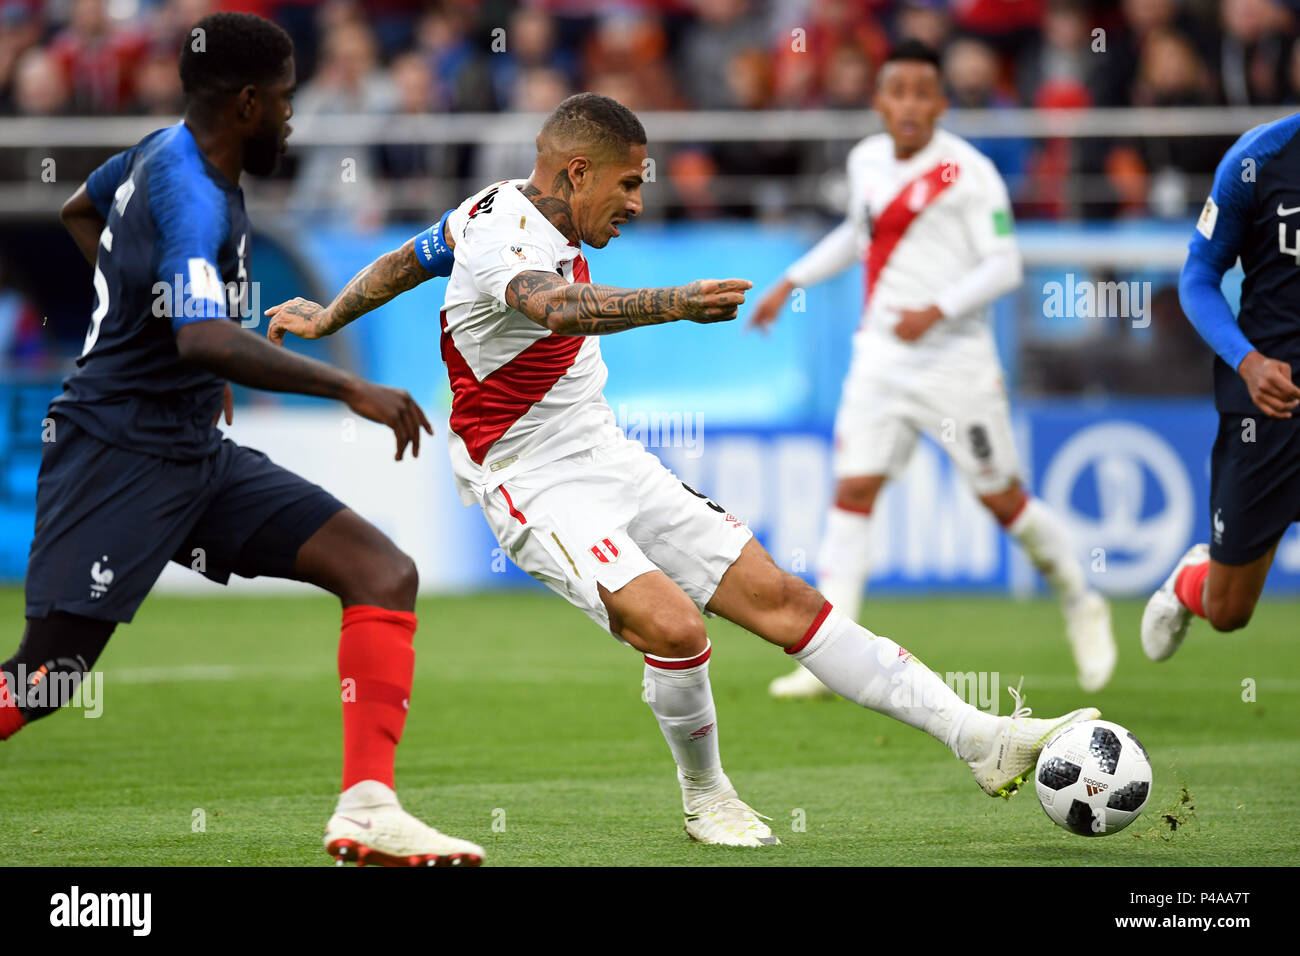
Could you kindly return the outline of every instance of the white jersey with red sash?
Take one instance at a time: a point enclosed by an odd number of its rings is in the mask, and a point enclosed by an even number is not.
[[[944,291],[990,256],[1016,251],[1006,187],[993,164],[963,139],[938,128],[928,145],[907,159],[896,159],[892,140],[886,133],[866,138],[855,147],[848,159],[850,190],[849,220],[854,224],[865,263],[864,312],[854,345],[858,356],[880,374],[914,384],[928,375],[947,378],[964,368],[997,366],[997,356],[986,307],[955,315],[945,308],[945,317],[917,342],[905,344],[892,332],[903,308],[917,309],[936,303],[943,307]]]
[[[476,502],[512,475],[597,445],[620,432],[602,392],[607,376],[597,336],[558,336],[505,304],[505,287],[522,271],[554,272],[571,282],[591,282],[587,263],[579,247],[569,242],[519,190],[526,180],[498,182],[464,201],[449,220],[455,241],[455,264],[447,286],[441,317],[441,349],[453,394],[448,440],[454,474],[464,503]]]

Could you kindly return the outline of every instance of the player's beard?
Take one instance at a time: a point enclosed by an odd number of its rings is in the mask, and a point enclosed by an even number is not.
[[[263,129],[256,137],[246,141],[244,155],[244,169],[251,174],[259,176],[268,176],[275,172],[281,155],[281,141],[280,132],[274,125]]]

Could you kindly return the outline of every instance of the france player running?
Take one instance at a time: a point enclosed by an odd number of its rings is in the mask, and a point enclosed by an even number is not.
[[[837,486],[816,564],[818,585],[843,612],[856,619],[871,567],[873,508],[882,486],[905,470],[921,432],[929,433],[948,454],[972,491],[1042,573],[1060,602],[1081,688],[1097,692],[1110,680],[1117,658],[1107,601],[1089,586],[1065,527],[1053,509],[1024,490],[1000,363],[989,320],[989,304],[1021,284],[1022,270],[1006,188],[994,165],[966,141],[935,126],[946,106],[937,55],[917,40],[902,42],[880,69],[874,105],[884,121],[885,132],[863,139],[848,156],[850,203],[848,219],[794,264],[759,303],[750,324],[762,328],[775,321],[793,288],[818,283],[861,261],[867,282],[861,322],[853,338],[853,355],[836,418],[833,468]],[[787,699],[829,694],[808,670],[800,668],[771,682],[771,694]]]
[[[1294,416],[1300,395],[1300,215],[1300,114],[1247,131],[1223,157],[1191,240],[1179,287],[1183,310],[1216,354],[1214,365],[1215,404],[1221,420],[1212,452],[1210,516],[1212,540],[1192,546],[1147,604],[1142,621],[1142,647],[1153,660],[1167,660],[1182,643],[1193,616],[1205,617],[1217,631],[1233,631],[1249,623],[1280,540],[1290,524],[1300,520],[1300,423]],[[1222,276],[1240,258],[1245,275],[1239,314],[1235,318],[1221,290]]]
[[[196,549],[202,549],[204,576],[224,584],[231,574],[282,577],[310,582],[339,596],[343,607],[338,670],[354,692],[343,700],[343,792],[325,833],[327,850],[338,858],[390,865],[478,865],[483,855],[479,846],[443,835],[402,810],[393,791],[395,750],[404,726],[413,673],[417,573],[414,563],[378,530],[321,488],[225,438],[216,426],[223,407],[230,422],[229,381],[263,389],[339,399],[356,413],[394,429],[399,460],[409,444],[417,455],[425,416],[406,392],[369,383],[336,368],[275,348],[237,322],[249,294],[250,228],[238,183],[242,172],[269,175],[286,147],[296,77],[291,40],[279,27],[257,16],[220,12],[196,22],[178,61],[186,100],[183,122],[153,133],[100,166],[64,205],[63,221],[93,269],[96,303],[82,355],[48,410],[54,437],[44,447],[37,488],[37,515],[26,580],[26,628],[17,652],[0,667],[0,741],[58,708],[97,660],[119,622],[129,622],[170,559],[189,566]]]
[[[643,693],[676,762],[687,833],[700,843],[760,847],[780,842],[761,816],[743,801],[721,766],[717,715],[709,678],[711,647],[701,612],[726,618],[780,648],[845,698],[929,734],[953,750],[988,794],[1010,794],[1029,776],[1044,741],[1062,726],[1099,715],[1089,707],[1052,719],[1033,719],[1026,707],[999,718],[964,703],[938,676],[899,644],[862,627],[802,580],[778,568],[739,517],[685,485],[619,427],[602,391],[608,375],[599,337],[674,321],[709,323],[733,320],[750,284],[742,279],[698,280],[676,287],[628,289],[594,283],[582,245],[603,249],[640,210],[646,130],[630,110],[608,97],[584,92],[560,102],[540,130],[535,168],[529,178],[494,183],[469,197],[449,216],[455,261],[441,315],[441,349],[453,392],[448,446],[462,501],[479,505],[498,542],[519,566],[575,606],[604,631],[644,655]],[[327,335],[391,298],[419,276],[423,244],[409,244],[370,265],[326,307],[298,298],[275,308],[270,337]]]

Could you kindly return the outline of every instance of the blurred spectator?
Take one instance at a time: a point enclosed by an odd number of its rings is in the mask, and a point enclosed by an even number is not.
[[[617,72],[626,75],[638,88],[640,109],[660,110],[681,108],[686,105],[677,94],[677,88],[666,58],[667,39],[661,24],[653,16],[629,10],[618,10],[601,16],[585,47],[583,61],[585,76],[592,76]]]
[[[108,17],[105,0],[74,0],[68,26],[56,35],[50,46],[50,52],[62,70],[71,92],[73,109],[77,112],[93,114],[117,112],[129,102],[133,94],[134,67],[144,49],[145,39],[143,35],[118,26]]]
[[[557,48],[554,21],[546,12],[534,7],[523,6],[512,12],[505,34],[505,51],[493,52],[488,61],[498,108],[508,109],[516,94],[516,86],[521,75],[533,69],[546,69],[561,74],[567,86],[575,76],[575,60],[571,52]]]
[[[19,57],[14,73],[14,101],[17,114],[28,116],[50,116],[65,113],[70,99],[69,87],[59,63],[51,53],[41,48],[31,48]]]
[[[1217,137],[1144,137],[1136,146],[1150,180],[1146,188],[1149,211],[1164,218],[1177,218],[1190,214],[1199,208],[1219,160],[1232,141]],[[1140,66],[1131,101],[1137,106],[1170,107],[1204,106],[1211,102],[1211,80],[1191,40],[1176,31],[1160,27],[1147,35],[1139,60]]]
[[[995,50],[984,41],[972,37],[953,41],[945,51],[942,63],[944,80],[952,107],[960,109],[1001,109],[1016,106],[1015,100],[999,89],[1000,64]],[[1030,149],[1028,141],[1016,137],[982,137],[969,140],[973,145],[992,160],[1006,181],[1013,199],[1019,193]]]
[[[966,33],[978,35],[1004,54],[1013,54],[1038,34],[1044,16],[1045,0],[953,0],[951,5],[957,28]]]
[[[1045,87],[1061,88],[1065,85],[1076,85],[1087,89],[1089,103],[1095,102],[1094,89],[1100,82],[1100,75],[1105,69],[1106,60],[1099,54],[1093,52],[1091,28],[1086,9],[1080,0],[1056,0],[1048,8],[1043,21],[1042,33],[1017,60],[1017,80],[1021,101],[1027,104],[1035,102]]]
[[[175,118],[179,117],[183,111],[183,94],[177,67],[176,54],[157,52],[150,55],[139,65],[135,83],[135,96],[130,106],[130,111],[136,113]]]
[[[1222,97],[1230,105],[1248,105],[1274,103],[1280,100],[1285,87],[1288,47],[1286,36],[1292,30],[1291,15],[1283,8],[1270,0],[1223,0],[1220,10],[1223,31],[1219,47],[1219,72]]]
[[[778,25],[775,45],[772,49],[776,103],[786,107],[813,106],[826,92],[831,81],[830,72],[844,47],[858,52],[868,64],[868,74],[872,72],[871,64],[882,62],[888,51],[888,39],[878,19],[866,8],[871,5],[853,0],[817,0],[808,10],[786,16]],[[846,78],[842,73],[835,78],[837,83],[844,83]],[[842,90],[837,94],[839,103],[844,99]]]
[[[491,78],[479,46],[470,39],[473,11],[460,6],[450,4],[425,13],[417,24],[416,37],[419,50],[426,57],[434,85],[434,101],[438,110],[487,111],[495,107]]]
[[[736,54],[748,50],[769,48],[764,22],[752,9],[750,0],[697,0],[696,5],[699,20],[688,33],[682,46],[679,64],[680,85],[693,107],[704,109],[726,108],[732,95],[728,86],[727,73]],[[819,52],[813,51],[805,55],[816,57]]]
[[[946,44],[951,28],[951,20],[947,0],[903,0],[896,18],[894,35],[896,39],[917,39],[936,51],[941,51]]]
[[[841,45],[832,54],[826,67],[824,91],[821,104],[824,108],[859,110],[869,108],[872,96],[874,68],[872,61],[857,46]]]
[[[349,20],[334,26],[322,44],[322,64],[316,76],[296,95],[295,116],[299,121],[337,114],[378,113],[392,112],[398,100],[391,79],[378,69],[376,42],[367,28]],[[373,224],[378,199],[371,152],[363,146],[315,146],[306,150],[294,184],[290,205],[298,211],[316,216],[340,217],[345,221]]]
[[[14,74],[19,57],[38,42],[41,34],[39,20],[34,11],[21,2],[0,2],[0,112],[8,112],[12,106]]]

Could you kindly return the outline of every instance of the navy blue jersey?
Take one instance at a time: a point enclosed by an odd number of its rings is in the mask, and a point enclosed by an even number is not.
[[[1189,318],[1216,352],[1215,373],[1216,407],[1223,413],[1254,413],[1258,411],[1236,369],[1251,350],[1291,364],[1293,380],[1300,381],[1300,135],[1300,114],[1257,127],[1243,135],[1224,156],[1216,172],[1213,188],[1196,226],[1180,282],[1180,299]],[[1240,258],[1245,275],[1239,315],[1234,319],[1220,289],[1221,277]]]
[[[241,190],[208,161],[183,123],[151,133],[136,146],[109,159],[86,179],[88,195],[107,222],[100,238],[94,276],[96,303],[81,356],[51,408],[102,441],[125,449],[177,460],[190,460],[214,454],[223,439],[213,420],[221,407],[224,379],[178,356],[175,333],[189,322],[217,319],[238,320],[248,307],[250,232]]]

